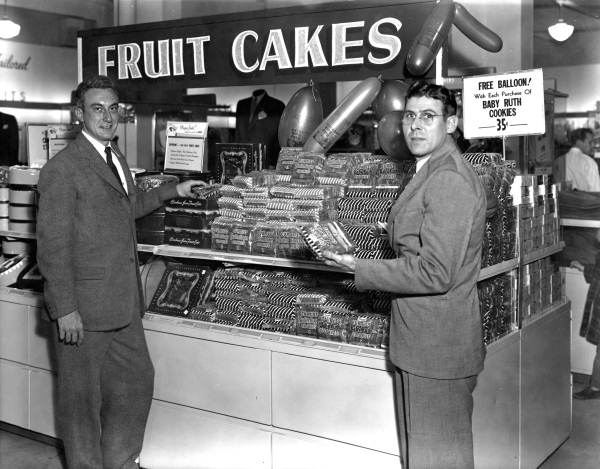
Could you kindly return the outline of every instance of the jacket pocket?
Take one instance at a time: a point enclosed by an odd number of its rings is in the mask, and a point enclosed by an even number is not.
[[[105,268],[98,266],[83,266],[75,269],[75,276],[76,280],[92,280],[97,279],[95,280],[103,279],[105,275]]]

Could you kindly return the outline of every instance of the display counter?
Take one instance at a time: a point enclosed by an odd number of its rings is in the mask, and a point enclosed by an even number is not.
[[[385,350],[207,323],[147,313],[143,323],[156,372],[155,391],[141,458],[143,468],[209,467],[213,468],[398,468],[398,446],[394,414],[393,381]],[[476,468],[536,468],[570,433],[570,404],[569,343],[570,303],[551,306],[522,328],[490,344],[474,396],[473,430]],[[55,437],[52,360],[47,339],[50,324],[41,319],[41,295],[7,288],[0,290],[0,420],[36,432]]]

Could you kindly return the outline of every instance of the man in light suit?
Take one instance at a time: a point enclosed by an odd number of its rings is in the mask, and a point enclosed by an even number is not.
[[[397,259],[385,260],[356,259],[353,255],[325,253],[328,264],[340,266],[355,273],[355,284],[361,290],[380,290],[392,293],[390,343],[390,358],[395,367],[397,418],[403,467],[410,469],[473,469],[472,425],[473,393],[478,374],[482,370],[485,352],[477,291],[485,219],[486,201],[482,185],[473,170],[461,156],[451,136],[457,126],[456,101],[446,88],[418,80],[407,91],[403,122],[403,130],[408,148],[417,160],[417,173],[399,196],[391,210],[388,220],[389,241],[397,255]]]
[[[149,356],[141,320],[144,304],[137,254],[135,219],[160,207],[165,200],[179,196],[192,196],[191,187],[204,183],[192,180],[177,184],[165,185],[147,193],[137,192],[126,160],[111,143],[118,126],[118,96],[110,79],[104,76],[94,76],[80,83],[75,93],[75,114],[83,124],[82,133],[42,168],[39,179],[38,246],[37,251],[39,268],[44,278],[44,298],[49,315],[57,324],[55,340],[57,360],[57,419],[59,436],[63,439],[68,468],[134,468],[141,449],[144,431],[153,392],[154,369]]]

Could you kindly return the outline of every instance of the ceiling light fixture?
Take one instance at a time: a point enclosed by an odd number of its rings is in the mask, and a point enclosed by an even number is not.
[[[563,42],[567,40],[573,34],[574,30],[574,26],[568,23],[566,23],[562,16],[562,3],[558,2],[559,10],[559,18],[557,22],[547,28],[549,35],[555,40],[559,42]]]
[[[5,0],[4,11],[4,15],[0,22],[0,39],[10,39],[16,37],[20,32],[21,26],[10,19],[7,15],[7,0]]]

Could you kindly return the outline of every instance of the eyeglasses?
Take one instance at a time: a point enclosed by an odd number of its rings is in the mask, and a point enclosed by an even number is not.
[[[428,126],[432,125],[435,117],[440,117],[444,114],[437,114],[430,112],[423,112],[418,114],[418,117],[413,111],[407,111],[403,113],[402,123],[406,125],[412,125],[414,121],[418,118],[423,124],[423,125]]]

